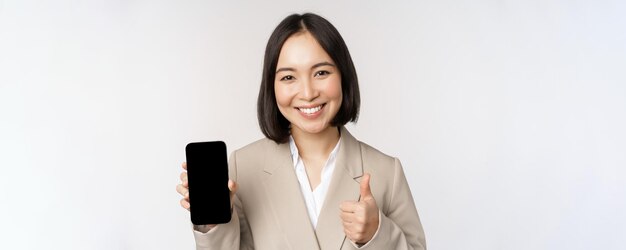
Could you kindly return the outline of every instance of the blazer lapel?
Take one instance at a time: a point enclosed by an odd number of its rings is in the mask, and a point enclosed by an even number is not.
[[[288,142],[276,145],[277,154],[273,155],[277,159],[269,159],[265,165],[264,170],[266,177],[263,182],[266,190],[266,197],[273,209],[275,218],[285,237],[292,249],[320,249],[312,226],[294,169]]]
[[[343,127],[341,129],[341,144],[337,155],[335,168],[329,188],[318,221],[317,227],[315,230],[319,244],[322,249],[340,249],[345,241],[345,235],[340,217],[340,206],[341,202],[348,200],[358,201],[360,194],[360,185],[358,181],[363,175],[363,170],[361,154],[359,142]]]

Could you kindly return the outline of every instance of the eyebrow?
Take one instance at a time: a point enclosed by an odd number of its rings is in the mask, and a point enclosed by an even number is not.
[[[324,61],[316,64],[311,67],[311,69],[312,69],[323,66],[328,66],[335,67],[337,66],[329,62]],[[297,71],[293,68],[289,67],[285,67],[277,69],[276,73],[278,73],[282,71]]]

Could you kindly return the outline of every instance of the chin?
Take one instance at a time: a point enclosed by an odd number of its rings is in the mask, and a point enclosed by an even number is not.
[[[322,125],[305,126],[299,127],[301,126],[297,127],[302,131],[311,134],[317,134],[323,132],[331,126],[327,124],[324,124]]]

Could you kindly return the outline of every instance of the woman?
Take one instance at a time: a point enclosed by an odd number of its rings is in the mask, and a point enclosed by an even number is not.
[[[198,249],[425,249],[424,234],[409,187],[398,159],[386,155],[356,139],[343,127],[348,121],[356,122],[360,103],[357,75],[347,48],[338,31],[326,20],[314,14],[307,13],[303,15],[291,15],[284,19],[273,32],[266,47],[262,81],[258,99],[258,118],[261,129],[266,137],[233,152],[229,161],[230,187],[233,204],[232,220],[227,224],[194,226],[194,235]],[[183,197],[180,205],[189,210],[186,172],[182,172],[177,190]]]

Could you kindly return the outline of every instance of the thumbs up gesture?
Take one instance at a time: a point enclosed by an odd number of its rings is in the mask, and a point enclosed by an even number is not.
[[[365,244],[370,241],[377,231],[379,223],[379,210],[370,188],[370,174],[365,174],[360,183],[360,201],[343,201],[340,206],[341,212],[340,216],[343,223],[344,231],[348,239],[358,244]]]

